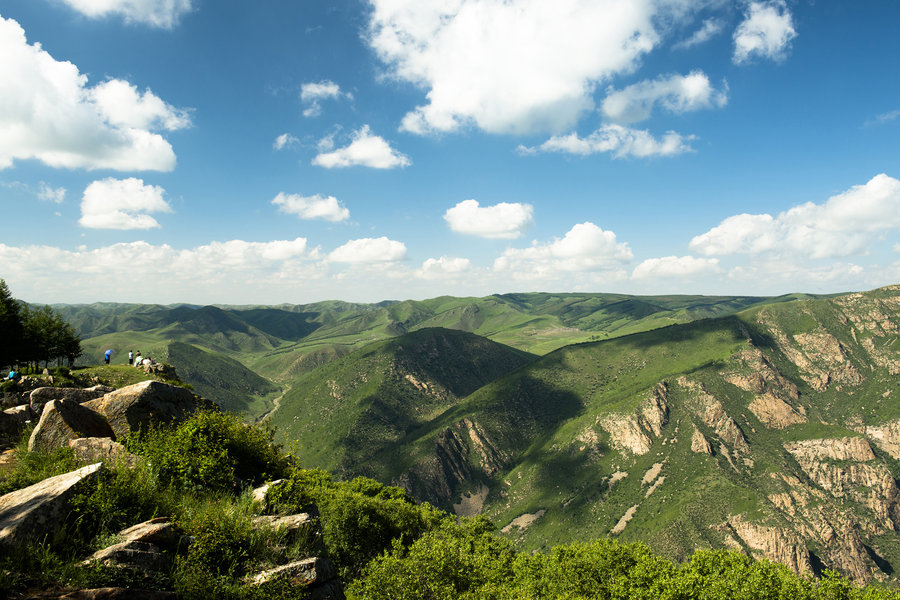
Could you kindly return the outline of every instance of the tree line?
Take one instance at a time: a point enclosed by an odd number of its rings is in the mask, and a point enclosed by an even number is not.
[[[81,339],[73,327],[48,305],[41,307],[33,307],[13,297],[5,281],[0,278],[0,367],[32,367],[36,369],[43,363],[45,367],[55,360],[57,367],[65,363],[71,366],[76,358],[81,355]]]

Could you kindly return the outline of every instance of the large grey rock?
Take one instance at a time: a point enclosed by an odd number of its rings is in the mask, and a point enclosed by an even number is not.
[[[131,467],[138,463],[139,457],[127,451],[123,445],[107,437],[87,437],[69,440],[68,445],[72,449],[77,462],[84,464],[103,462],[109,466],[121,464]]]
[[[176,592],[159,591],[136,589],[113,587],[100,588],[74,591],[57,597],[60,600],[174,600],[177,596]]]
[[[336,573],[330,560],[323,557],[314,557],[293,562],[261,572],[250,580],[250,585],[261,585],[276,578],[285,578],[295,585],[313,586],[322,584],[336,577]]]
[[[279,516],[275,515],[273,516],[265,515],[253,517],[252,521],[255,526],[267,526],[276,529],[285,529],[292,532],[298,530],[315,526],[318,521],[306,513],[293,514],[295,515]]]
[[[269,489],[280,484],[286,480],[280,479],[274,481],[268,482],[252,490],[252,498],[253,502],[265,505],[266,501],[266,496]]]
[[[40,419],[29,440],[28,447],[29,451],[40,450],[47,451],[60,447],[66,447],[70,440],[85,437],[114,437],[113,429],[102,415],[73,400],[54,400],[46,404]]]
[[[83,563],[87,564],[98,562],[106,566],[130,570],[146,574],[160,573],[169,571],[171,567],[171,558],[165,554],[159,546],[148,542],[132,541],[125,541],[110,546],[96,552]]]
[[[133,526],[119,532],[116,537],[122,541],[96,552],[82,563],[88,565],[97,562],[107,566],[125,569],[145,574],[168,572],[171,568],[172,561],[171,554],[167,554],[164,550],[174,550],[179,542],[180,536],[168,518],[160,517]]]
[[[29,401],[32,409],[36,414],[40,415],[44,406],[51,401],[56,400],[68,400],[82,403],[102,396],[113,389],[106,386],[95,386],[87,389],[79,388],[40,387],[30,392]]]
[[[148,426],[152,423],[178,422],[184,419],[204,403],[187,389],[158,381],[144,381],[106,394],[102,397],[86,402],[83,406],[96,411],[106,417],[117,437],[121,437],[133,430],[138,430]]]
[[[49,478],[26,488],[12,492],[0,497],[0,545],[12,545],[24,540],[40,538],[59,529],[68,511],[66,505],[69,499],[101,471],[102,463],[96,463],[68,473]]]

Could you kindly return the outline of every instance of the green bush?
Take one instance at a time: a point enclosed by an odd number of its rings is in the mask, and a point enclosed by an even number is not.
[[[147,458],[157,473],[162,483],[193,491],[212,490],[234,490],[243,485],[254,484],[284,476],[289,462],[280,452],[280,447],[271,442],[275,433],[267,424],[247,425],[236,415],[210,410],[199,410],[188,419],[174,427],[158,427],[134,436],[126,442],[129,448]]]

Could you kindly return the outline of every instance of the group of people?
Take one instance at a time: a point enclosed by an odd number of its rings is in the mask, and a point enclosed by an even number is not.
[[[139,349],[135,355],[130,349],[128,355],[128,364],[137,367],[154,364],[155,362],[152,358],[148,357],[142,357]]]

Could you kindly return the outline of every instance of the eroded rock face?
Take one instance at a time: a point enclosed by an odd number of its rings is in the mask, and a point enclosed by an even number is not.
[[[695,428],[692,436],[691,449],[694,453],[710,455],[713,455],[713,449],[711,445],[702,433]]]
[[[600,421],[600,425],[610,434],[610,445],[617,449],[624,449],[636,455],[646,454],[650,449],[654,440],[662,435],[662,429],[668,422],[668,388],[666,382],[660,382],[638,408],[635,414],[629,415],[612,414],[608,415]]]
[[[44,406],[42,415],[29,440],[28,447],[29,451],[39,450],[48,451],[55,448],[68,446],[68,441],[83,437],[114,437],[113,431],[106,419],[98,413],[73,400],[53,400]]]
[[[99,473],[102,467],[101,463],[96,463],[65,474],[49,478],[31,486],[10,493],[0,497],[0,546],[16,544],[25,540],[42,537],[58,529],[66,515],[66,503],[88,482]]]
[[[122,437],[131,431],[154,424],[176,422],[183,420],[194,411],[205,404],[188,390],[184,388],[156,381],[145,381],[110,392],[99,398],[85,402],[84,406],[105,416],[117,437]]]
[[[881,449],[895,459],[900,460],[900,420],[896,420],[879,426],[869,426],[865,427],[865,435]]]
[[[798,536],[778,527],[765,526],[744,520],[741,514],[730,518],[720,529],[727,535],[732,535],[732,542],[739,541],[746,545],[757,558],[762,557],[785,564],[795,572],[813,572],[809,553],[803,540]],[[741,545],[732,543],[731,545],[741,547]]]
[[[750,448],[739,426],[727,413],[721,402],[710,393],[703,384],[683,376],[678,378],[677,383],[690,393],[692,408],[706,426],[711,428],[724,444],[732,447],[736,453],[748,453]]]
[[[900,491],[887,466],[877,460],[867,440],[861,437],[806,440],[784,444],[785,449],[792,454],[809,478],[836,498],[849,498],[868,507],[875,516],[874,532],[895,531],[900,529]]]

